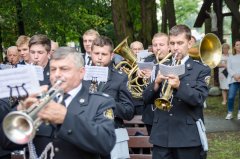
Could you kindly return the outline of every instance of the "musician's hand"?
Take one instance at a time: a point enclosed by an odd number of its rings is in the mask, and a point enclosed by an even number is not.
[[[39,112],[38,115],[42,120],[47,121],[54,124],[62,124],[64,120],[67,113],[67,111],[66,107],[60,104],[53,101],[52,101],[48,103],[46,107]]]
[[[178,89],[180,85],[180,81],[178,76],[174,75],[170,74],[172,75],[168,75],[168,84],[170,84],[172,88]]]
[[[164,76],[159,72],[157,75],[157,76],[154,83],[154,90],[157,91],[159,89],[160,83],[164,82],[162,81],[169,79],[165,76]]]
[[[144,69],[143,71],[142,69],[143,77],[143,78],[147,78],[147,79],[151,77],[152,71],[148,69]]]
[[[144,76],[143,70],[138,69],[137,72],[137,76],[141,78],[145,77]]]
[[[31,106],[35,105],[39,103],[39,100],[37,98],[33,97],[29,96],[31,97],[29,97],[22,101],[21,100],[18,106],[17,105],[17,110],[25,110],[29,108]]]

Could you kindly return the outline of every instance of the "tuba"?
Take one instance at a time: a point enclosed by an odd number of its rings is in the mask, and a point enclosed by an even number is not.
[[[139,70],[137,63],[137,58],[132,52],[128,45],[127,41],[128,37],[126,37],[114,50],[113,52],[121,56],[126,60],[121,62],[115,66],[115,68],[124,72],[128,75],[128,80],[129,80],[128,84],[128,88],[134,98],[141,98],[142,96],[143,88],[148,84],[148,80],[147,79],[138,77],[137,74],[138,68]]]
[[[35,103],[26,110],[16,111],[11,112],[7,114],[3,121],[3,130],[8,139],[17,144],[25,144],[32,140],[35,136],[38,127],[41,125],[42,121],[41,119],[37,117],[38,112],[44,108],[50,101],[60,94],[62,95],[63,94],[63,90],[59,87],[62,83],[64,81],[58,80],[54,85],[44,96],[40,98],[40,103],[35,104]]]
[[[217,36],[216,35],[212,33],[209,33],[204,36],[199,45],[198,44],[189,49],[188,53],[190,57],[191,57],[196,60],[198,60],[203,63],[207,65],[211,68],[215,68],[219,63],[221,61],[222,51],[221,43]],[[173,91],[170,85],[167,84],[167,81],[164,81],[164,83],[162,87],[162,96],[161,98],[157,98],[154,102],[155,106],[159,109],[166,111],[170,111],[170,110],[172,106],[170,100],[172,96]],[[177,65],[179,61],[180,62],[179,60],[177,63]]]

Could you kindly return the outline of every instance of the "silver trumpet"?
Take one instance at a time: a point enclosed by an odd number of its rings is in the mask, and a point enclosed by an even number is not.
[[[44,108],[51,100],[60,95],[63,96],[63,91],[60,87],[63,81],[61,80],[57,80],[55,84],[49,89],[47,93],[42,96],[39,103],[33,103],[28,109],[19,111],[14,111],[7,114],[3,121],[3,130],[8,139],[17,144],[25,144],[32,140],[35,136],[36,132],[38,128],[42,123],[43,121],[38,117],[37,116],[38,112]]]

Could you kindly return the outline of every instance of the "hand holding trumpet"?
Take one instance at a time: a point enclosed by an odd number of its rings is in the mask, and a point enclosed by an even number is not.
[[[159,72],[155,80],[154,86],[154,90],[157,91],[158,91],[160,85],[163,81],[167,80],[169,85],[173,88],[178,89],[180,85],[180,81],[178,76],[176,75],[170,74],[166,76],[163,75]]]

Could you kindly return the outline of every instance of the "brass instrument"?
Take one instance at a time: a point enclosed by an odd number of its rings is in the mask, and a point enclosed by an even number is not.
[[[129,74],[130,70],[132,70],[136,64],[137,60],[137,58],[131,50],[128,45],[127,41],[128,37],[126,37],[114,50],[113,52],[123,57],[126,61],[122,61],[115,66],[116,69],[124,71],[127,74]]]
[[[199,45],[195,45],[195,46],[189,49],[189,56],[196,60],[198,60],[209,66],[211,68],[215,68],[219,63],[221,61],[222,51],[221,43],[217,36],[211,33],[207,33],[201,41]],[[169,100],[171,99],[173,91],[170,85],[166,83],[168,82],[165,80],[163,85],[162,88],[162,96],[161,98],[157,98],[154,102],[155,106],[159,109],[166,111],[170,111],[170,110],[172,106],[170,101]],[[177,61],[177,65],[179,61]]]
[[[8,139],[17,144],[25,144],[32,140],[36,134],[37,128],[41,125],[42,121],[41,119],[37,117],[38,112],[44,108],[45,108],[48,103],[53,99],[60,94],[63,94],[63,90],[59,87],[62,83],[64,81],[58,80],[50,90],[42,97],[41,98],[39,103],[31,105],[27,110],[15,111],[11,112],[7,114],[3,121],[3,130]]]
[[[206,34],[200,42],[200,43],[195,45],[191,48],[190,48],[188,52],[189,56],[196,60],[198,60],[207,65],[212,69],[216,67],[219,63],[221,61],[222,53],[222,48],[221,43],[217,36],[216,35],[212,33],[207,33],[209,34]]]
[[[127,42],[127,38],[129,37],[126,37],[114,50],[113,52],[121,56],[126,60],[121,62],[115,66],[115,68],[124,72],[128,75],[129,82],[128,83],[128,87],[133,97],[137,98],[141,98],[142,96],[143,88],[148,84],[148,80],[143,78],[138,77],[136,73],[137,73],[138,69],[139,69],[137,63],[137,57],[133,53],[129,47]]]

